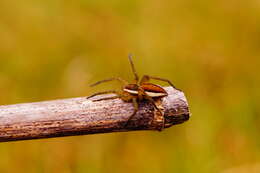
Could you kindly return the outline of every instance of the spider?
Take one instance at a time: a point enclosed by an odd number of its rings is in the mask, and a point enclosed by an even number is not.
[[[115,94],[115,96],[107,97],[94,100],[92,101],[97,101],[113,99],[119,98],[123,100],[125,102],[132,102],[134,107],[134,111],[131,115],[126,122],[125,126],[127,126],[128,122],[132,119],[137,112],[139,107],[138,103],[141,101],[147,100],[147,101],[151,102],[154,108],[159,111],[161,115],[163,115],[161,111],[155,103],[155,99],[159,99],[167,96],[169,94],[160,86],[155,84],[149,83],[150,79],[166,82],[175,89],[178,89],[168,80],[163,78],[146,75],[142,75],[144,76],[139,80],[140,79],[137,73],[132,59],[132,55],[130,53],[128,57],[131,67],[131,69],[134,75],[134,81],[133,83],[129,83],[125,80],[119,77],[114,77],[99,81],[89,86],[93,87],[102,83],[103,83],[111,81],[118,81],[122,83],[122,91],[110,90],[96,93],[86,98],[88,99],[98,95],[111,93]]]

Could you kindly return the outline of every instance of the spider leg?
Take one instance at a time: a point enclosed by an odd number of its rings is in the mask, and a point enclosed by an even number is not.
[[[121,97],[119,95],[115,95],[117,96],[108,97],[97,99],[92,101],[94,102],[98,101],[107,100],[119,98]]]
[[[132,58],[132,54],[130,54],[129,53],[128,58],[130,62],[132,71],[135,77],[135,84],[137,84],[139,80],[139,78],[134,65]]]
[[[96,93],[89,96],[86,98],[88,99],[98,95],[107,94],[111,93],[119,95],[119,93],[117,91],[113,90],[108,90],[110,91],[105,91]]]
[[[100,84],[103,83],[111,81],[116,80],[120,82],[125,85],[128,83],[128,82],[123,79],[122,79],[118,77],[112,77],[114,78],[110,78],[102,80],[90,85],[92,87]]]
[[[134,116],[136,114],[138,110],[138,103],[136,98],[133,98],[132,101],[134,107],[134,111],[128,119],[125,124],[125,128],[127,126],[129,122]]]
[[[159,112],[162,119],[162,126],[159,127],[161,128],[157,129],[160,131],[164,129],[165,120],[164,115],[161,109],[159,108],[158,107],[155,102],[153,98],[149,96],[145,97],[152,103],[154,108]]]
[[[151,76],[147,75],[144,75],[141,80],[140,83],[140,85],[147,82],[151,79],[157,80],[160,81],[166,82],[175,89],[180,90],[178,89],[174,86],[170,80],[158,77]]]
[[[153,98],[146,94],[144,90],[142,89],[139,90],[144,94],[145,98],[151,102],[154,108],[158,111],[159,111],[160,115],[162,116],[163,122],[162,121],[163,126],[159,129],[162,130],[164,127],[164,122],[165,120],[163,115],[164,115],[161,109],[159,108],[158,107],[155,102]]]
[[[153,107],[157,110],[162,114],[162,112],[161,111],[155,103],[154,99],[153,98],[149,96],[145,93],[145,98],[150,101],[153,105]]]

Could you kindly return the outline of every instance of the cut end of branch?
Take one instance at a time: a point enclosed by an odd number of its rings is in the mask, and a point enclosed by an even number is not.
[[[143,130],[156,130],[160,131],[171,126],[183,123],[188,120],[190,116],[188,104],[183,92],[179,90],[175,89],[171,87],[165,87],[164,89],[168,92],[168,96],[161,99],[156,100],[156,105],[160,108],[161,112],[156,110],[153,105],[148,101],[144,101],[139,103],[139,107],[138,111],[135,115],[129,122],[127,126],[125,125],[134,110],[132,103],[125,103],[120,99],[108,100],[99,102],[101,103],[95,102],[99,105],[106,105],[106,107],[110,107],[110,111],[113,112],[114,106],[122,116],[120,117],[121,123],[118,124],[119,131]],[[102,98],[111,97],[110,93],[109,95],[105,95],[97,96],[92,100],[94,100]],[[111,102],[114,105],[110,105]],[[163,115],[160,115],[162,111]]]

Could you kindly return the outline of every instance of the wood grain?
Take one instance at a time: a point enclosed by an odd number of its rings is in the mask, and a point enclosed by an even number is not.
[[[174,89],[170,87],[165,87],[165,88],[169,95],[161,100],[157,102],[162,107],[164,114],[164,121],[158,115],[158,113],[149,102],[144,102],[140,103],[139,110],[132,120],[130,121],[126,127],[125,124],[134,109],[131,103],[126,103],[118,99],[95,102],[85,97],[47,101],[31,103],[20,104],[0,106],[0,142],[32,139],[79,135],[125,131],[140,130],[161,130],[172,126],[173,125],[182,123],[188,120],[190,115],[187,101],[183,92]],[[102,95],[101,97],[107,97],[110,95]]]

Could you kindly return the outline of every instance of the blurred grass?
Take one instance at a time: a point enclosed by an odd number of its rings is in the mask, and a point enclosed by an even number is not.
[[[184,90],[191,108],[192,116],[187,123],[168,129],[161,133],[149,132],[119,133],[17,142],[0,144],[0,172],[62,172],[66,173],[75,172],[188,172],[260,172],[260,153],[259,126],[260,120],[259,93],[260,37],[260,3],[256,1],[207,1],[203,0],[173,1],[168,0],[160,1],[116,1],[93,0],[67,1],[13,1],[1,0],[0,8],[0,104],[10,104],[87,95],[97,90],[118,87],[113,83],[90,89],[87,85],[98,80],[112,76],[120,76],[132,81],[132,76],[126,55],[131,52],[135,55],[134,60],[139,74],[149,74],[167,78],[174,82],[176,86]]]

